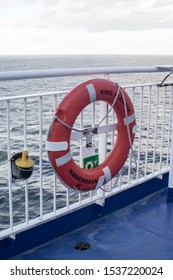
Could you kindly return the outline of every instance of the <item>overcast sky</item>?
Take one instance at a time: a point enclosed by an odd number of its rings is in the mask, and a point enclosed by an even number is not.
[[[173,55],[173,0],[0,0],[0,55],[9,54],[105,54],[169,54]]]

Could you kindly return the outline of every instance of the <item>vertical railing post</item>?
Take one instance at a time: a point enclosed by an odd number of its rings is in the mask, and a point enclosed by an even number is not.
[[[107,151],[107,135],[108,134],[104,133],[100,135],[99,136],[99,159],[100,163],[105,160]],[[106,115],[107,111],[107,104],[104,102],[100,102],[100,120]],[[102,125],[106,125],[107,123],[107,118],[106,118],[102,121]]]
[[[39,175],[40,187],[40,219],[43,219],[43,169],[42,160],[43,160],[42,158],[43,154],[42,156],[43,151],[42,144],[42,96],[40,96],[39,101],[39,169],[40,177]]]
[[[158,127],[158,121],[159,105],[159,100],[160,90],[158,86],[157,88],[156,103],[156,107],[155,120],[154,135],[154,141],[153,145],[154,143],[153,150],[153,158],[152,169],[152,173],[154,176],[156,161],[156,155],[157,143]]]
[[[142,85],[141,89],[140,102],[140,109],[139,124],[139,139],[138,141],[137,162],[136,179],[138,183],[138,181],[140,176],[140,159],[141,155],[142,135],[142,127],[143,111],[143,101],[144,89]]]
[[[57,199],[56,195],[57,191],[57,178],[55,173],[54,172],[53,179],[53,212],[56,213],[57,207]],[[57,96],[56,93],[53,97],[54,110],[54,114],[56,112],[57,104]]]
[[[24,116],[24,150],[27,150],[27,100],[28,99],[24,98],[24,114],[23,112]],[[25,180],[25,218],[27,225],[29,221],[29,212],[28,205],[29,207],[28,198],[28,182],[29,181]]]
[[[167,202],[173,202],[173,140],[172,138],[171,140],[171,152],[170,167],[169,176],[168,189],[167,198]],[[171,137],[173,138],[173,136]]]
[[[10,229],[13,230],[13,203],[12,190],[12,186],[11,169],[11,155],[10,138],[10,101],[7,101],[7,105],[6,103],[7,109],[7,145],[8,161],[8,179],[9,195],[9,213],[10,225]]]
[[[145,159],[145,164],[144,175],[146,179],[147,173],[148,160],[149,152],[149,148],[148,150],[149,144],[150,129],[151,115],[151,92],[152,86],[149,86],[149,98],[148,105],[147,120],[148,128],[147,126],[146,139],[146,144]]]
[[[105,133],[99,135],[99,161],[100,163],[104,161],[106,157],[107,151],[107,134]],[[97,191],[98,199],[96,202],[98,204],[103,206],[105,202],[105,195],[103,191],[103,190],[100,189]],[[100,104],[100,109],[99,107],[100,113],[100,119],[101,121],[106,114],[107,112],[107,103],[101,101]],[[106,118],[102,121],[102,125],[106,125],[107,123],[107,118]]]
[[[103,162],[105,160],[107,153],[107,133],[105,133],[100,135],[99,136],[99,163]],[[101,122],[102,120],[102,125],[106,125],[108,123],[108,119],[106,117],[103,121],[104,116],[107,114],[108,110],[108,106],[106,102],[104,102],[100,101],[99,112],[99,117]],[[100,198],[95,202],[98,204],[102,206],[104,206],[105,202],[105,192],[101,189],[97,191],[98,198]],[[104,76],[106,77],[105,78],[109,79],[109,74]]]
[[[169,174],[168,189],[167,198],[167,202],[173,202],[173,121],[172,119],[172,124],[171,139],[171,144],[170,159],[170,167]]]

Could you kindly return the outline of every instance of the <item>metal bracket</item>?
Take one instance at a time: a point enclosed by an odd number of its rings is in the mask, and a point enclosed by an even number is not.
[[[93,138],[92,128],[88,128],[90,129],[85,129],[83,133],[83,135],[87,136],[86,137],[86,147],[88,148],[92,147],[92,136]]]

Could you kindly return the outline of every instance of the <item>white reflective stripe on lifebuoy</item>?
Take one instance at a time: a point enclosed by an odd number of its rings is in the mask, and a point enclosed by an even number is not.
[[[107,182],[111,180],[112,176],[111,177],[111,172],[108,166],[104,168],[103,167],[104,174],[105,172],[106,182]]]
[[[61,166],[65,164],[69,161],[70,161],[72,157],[70,152],[69,152],[63,156],[59,158],[55,159],[57,166]]]
[[[106,182],[110,181],[112,177],[111,174],[111,172],[108,166],[104,167],[106,168],[103,168],[104,175],[99,178],[96,188],[97,189],[101,188],[103,185],[106,178]]]
[[[135,114],[135,113],[125,118],[124,119],[124,125],[127,125],[131,123],[136,119]]]
[[[68,149],[68,143],[67,141],[59,142],[51,142],[46,140],[45,145],[46,150],[49,151],[64,151]]]
[[[94,84],[90,84],[86,85],[86,87],[88,91],[90,99],[90,103],[94,102],[95,100],[96,102],[96,91],[93,85]]]
[[[136,134],[136,133],[139,128],[139,126],[137,125],[135,125],[132,130],[132,133],[135,134]]]

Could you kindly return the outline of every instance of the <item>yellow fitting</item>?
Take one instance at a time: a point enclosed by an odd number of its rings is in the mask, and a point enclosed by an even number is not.
[[[25,149],[22,153],[22,158],[16,159],[15,163],[18,167],[26,169],[24,168],[32,168],[34,166],[34,162],[33,160],[28,158],[28,151],[26,150]]]

